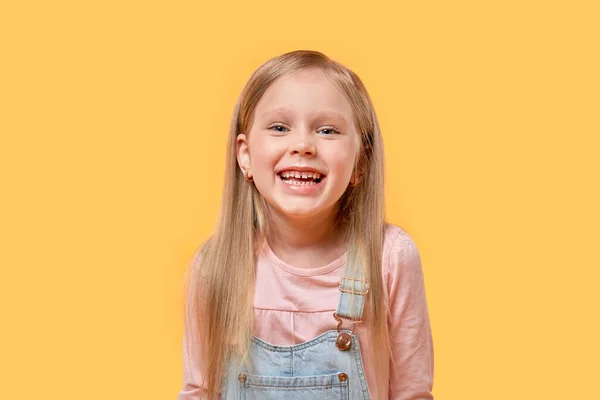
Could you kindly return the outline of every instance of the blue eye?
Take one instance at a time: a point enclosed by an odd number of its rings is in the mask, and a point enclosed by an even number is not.
[[[284,132],[288,129],[287,128],[281,125],[273,125],[269,127],[268,128],[268,129],[277,131],[278,132]]]
[[[322,132],[326,134],[327,135],[335,134],[339,134],[340,132],[340,131],[332,127],[326,127],[317,132]],[[325,131],[329,132],[330,133],[325,133]]]

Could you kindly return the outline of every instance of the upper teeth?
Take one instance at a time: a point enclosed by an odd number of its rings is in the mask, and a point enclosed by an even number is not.
[[[309,179],[307,178],[316,179],[321,178],[322,174],[315,172],[309,172],[289,171],[284,171],[280,173],[281,176],[287,178],[298,178]]]

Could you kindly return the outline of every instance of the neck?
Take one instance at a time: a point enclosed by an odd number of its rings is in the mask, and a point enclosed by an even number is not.
[[[335,230],[335,221],[338,211],[336,206],[314,216],[306,217],[290,217],[271,209],[269,222],[271,226],[268,242],[272,250],[281,257],[291,261],[299,257],[303,258],[310,257],[334,259],[345,252],[345,245]],[[294,264],[300,264],[297,259]]]

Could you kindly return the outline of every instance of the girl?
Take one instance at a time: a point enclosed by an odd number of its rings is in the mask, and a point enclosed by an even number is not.
[[[211,237],[198,249],[186,276],[186,320],[184,338],[183,387],[178,396],[178,400],[221,399],[433,399],[433,346],[419,252],[409,235],[399,227],[384,222],[384,173],[382,139],[375,111],[365,87],[354,72],[316,51],[294,51],[269,60],[251,75],[234,109],[229,137],[224,192],[218,223]]]

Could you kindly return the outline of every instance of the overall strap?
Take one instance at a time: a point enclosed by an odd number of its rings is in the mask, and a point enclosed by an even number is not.
[[[346,264],[344,267],[344,275],[341,279],[338,286],[339,290],[338,302],[336,310],[336,314],[340,317],[344,317],[352,320],[361,321],[364,309],[365,297],[369,290],[369,286],[367,281],[360,279],[360,268],[349,269]]]

